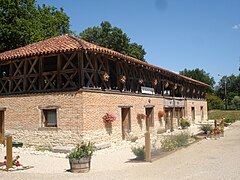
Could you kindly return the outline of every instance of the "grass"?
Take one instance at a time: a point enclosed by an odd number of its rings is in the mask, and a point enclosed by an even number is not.
[[[240,120],[240,111],[238,110],[212,110],[208,112],[208,119],[220,119],[224,117],[226,119]]]

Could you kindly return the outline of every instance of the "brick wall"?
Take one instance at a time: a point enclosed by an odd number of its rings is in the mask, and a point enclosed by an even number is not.
[[[42,145],[46,146],[67,145],[75,144],[83,139],[95,141],[99,142],[104,141],[110,141],[115,142],[122,139],[122,122],[121,107],[129,107],[131,116],[131,130],[134,135],[143,136],[146,130],[146,124],[145,119],[141,120],[137,119],[137,114],[146,114],[145,107],[153,107],[154,127],[149,129],[152,133],[156,133],[159,128],[164,128],[165,126],[164,121],[160,122],[158,118],[158,111],[163,109],[164,99],[160,96],[142,95],[127,93],[83,90],[78,92],[44,93],[46,94],[34,94],[10,96],[0,98],[0,108],[6,108],[5,113],[4,127],[6,132],[13,135],[14,140],[24,142],[25,145],[34,145],[38,146]],[[57,111],[58,123],[58,128],[42,128],[41,115],[41,107],[54,106],[59,107]],[[186,100],[186,116],[191,119],[191,107],[194,106],[196,114],[196,120],[201,119],[200,107],[203,106],[204,116],[205,120],[207,117],[207,105],[206,101],[196,100]],[[105,125],[102,118],[108,111],[116,116],[116,121],[112,123],[112,128],[105,127]]]
[[[33,130],[37,130],[42,126],[41,119],[41,111],[40,107],[55,106],[59,106],[57,117],[58,115],[58,127],[63,130],[68,130],[77,131],[81,130],[82,118],[82,112],[81,93],[51,93],[49,94],[34,94],[14,96],[4,97],[0,97],[0,106],[6,108],[5,115],[5,129],[10,129]]]
[[[186,115],[187,119],[189,119],[191,123],[194,123],[193,120],[194,122],[192,115],[192,108],[194,108],[195,112],[195,124],[196,123],[201,122],[208,119],[207,108],[207,101],[203,100],[197,100],[187,99],[186,102]],[[202,111],[201,109],[202,106]],[[203,118],[202,116],[203,114]]]

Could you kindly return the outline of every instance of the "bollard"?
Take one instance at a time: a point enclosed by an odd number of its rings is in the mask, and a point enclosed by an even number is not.
[[[7,136],[6,149],[7,162],[6,167],[7,165],[7,170],[10,168],[12,168],[12,136]]]
[[[145,159],[147,162],[151,162],[151,148],[150,137],[150,133],[147,131],[145,134]]]

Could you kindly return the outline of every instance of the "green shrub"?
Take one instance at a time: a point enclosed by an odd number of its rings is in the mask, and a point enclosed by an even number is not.
[[[94,144],[94,143],[89,142],[87,143],[83,141],[79,144],[77,144],[76,148],[70,152],[67,156],[67,158],[71,159],[74,158],[80,158],[92,156],[93,153],[96,149],[95,145]]]
[[[204,124],[200,126],[200,130],[202,130],[206,135],[208,131],[212,131],[213,129],[213,127],[209,124]]]
[[[189,134],[185,132],[180,133],[182,134],[175,135],[175,138],[174,136],[176,143],[177,141],[177,146],[179,147],[187,145],[189,143],[189,139],[191,138]]]
[[[137,159],[142,160],[146,159],[145,158],[145,146],[141,146],[143,147],[133,147],[131,148],[132,152],[136,155],[134,156],[137,156]]]
[[[190,123],[186,120],[182,119],[180,122],[180,126],[183,128],[189,127],[190,125]]]
[[[165,139],[161,140],[161,147],[166,151],[171,151],[177,149],[178,147],[185,146],[190,142],[188,141],[192,138],[191,137],[188,133],[181,133],[181,134],[169,136],[164,138]]]
[[[171,151],[176,149],[177,147],[177,143],[174,139],[173,136],[169,136],[171,137],[166,137],[162,140],[161,141],[161,147],[166,151]]]
[[[226,123],[233,123],[237,120],[234,119],[228,118],[223,121]]]

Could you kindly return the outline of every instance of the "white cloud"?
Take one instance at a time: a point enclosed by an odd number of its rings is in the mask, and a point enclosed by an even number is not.
[[[240,24],[237,24],[233,26],[232,29],[238,30],[239,28],[240,30]]]

